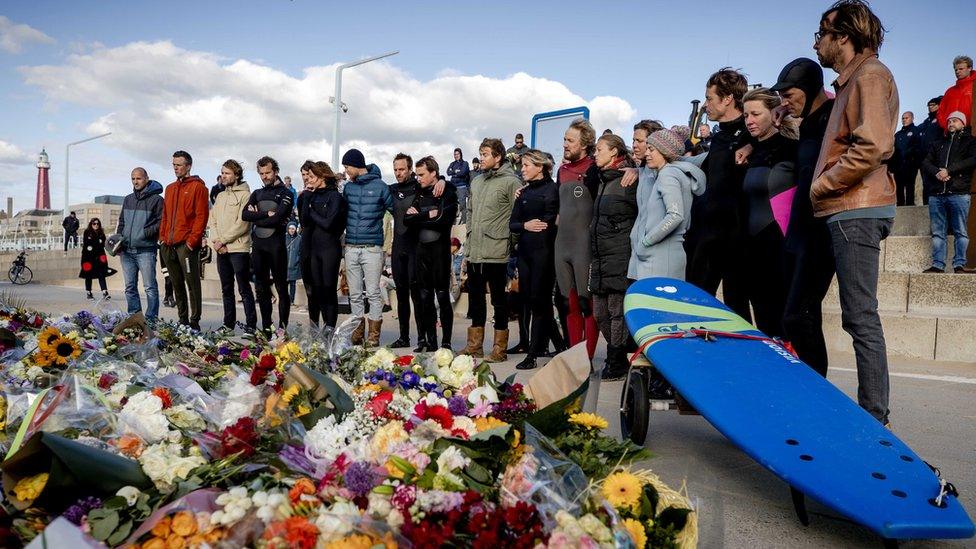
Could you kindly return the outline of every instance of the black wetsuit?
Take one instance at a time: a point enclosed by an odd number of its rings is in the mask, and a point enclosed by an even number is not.
[[[723,291],[723,301],[735,312],[748,321],[752,318],[749,306],[746,275],[740,252],[743,245],[743,218],[747,209],[742,187],[747,166],[735,164],[735,151],[752,141],[745,127],[744,116],[734,120],[719,123],[720,130],[713,135],[708,154],[702,167],[707,177],[706,193],[694,198],[691,214],[691,223],[685,237],[684,245],[687,256],[687,281],[714,295],[721,283]]]
[[[252,265],[256,281],[256,297],[261,315],[263,328],[267,330],[273,326],[271,285],[273,281],[278,297],[279,326],[284,327],[288,324],[290,305],[287,275],[287,249],[285,241],[286,229],[293,207],[291,192],[280,179],[274,183],[253,191],[242,215],[243,220],[252,223]],[[258,211],[252,211],[250,206],[255,206]],[[275,212],[272,217],[267,214],[271,211]]]
[[[559,187],[551,178],[528,181],[528,186],[524,188],[514,206],[510,222],[510,231],[519,234],[518,256],[519,291],[522,297],[522,320],[530,335],[528,339],[522,341],[529,357],[543,356],[548,350],[553,313],[552,293],[555,280],[554,261],[554,247],[557,230],[555,223],[559,208]],[[548,224],[547,228],[539,232],[525,231],[524,222],[537,219]]]
[[[420,320],[419,339],[430,347],[435,346],[437,342],[435,296],[440,309],[440,320],[442,328],[442,346],[450,348],[453,324],[453,308],[450,301],[451,255],[450,245],[451,229],[457,214],[458,204],[456,190],[452,184],[447,183],[440,197],[433,197],[433,186],[425,188],[418,186],[414,199],[413,206],[419,213],[405,215],[405,223],[417,230],[416,272],[420,291],[420,305],[417,315]],[[435,210],[437,214],[431,219],[430,212]]]
[[[409,341],[411,304],[412,299],[418,335],[422,337],[420,318],[420,286],[416,275],[417,227],[405,223],[406,211],[413,205],[416,192],[419,186],[412,173],[404,182],[391,185],[390,189],[394,203],[393,215],[394,221],[394,233],[391,254],[391,266],[397,300],[397,314],[399,325],[399,337],[404,341]]]
[[[335,327],[338,315],[337,289],[339,268],[342,255],[341,235],[345,229],[347,214],[346,201],[334,184],[314,190],[305,190],[299,195],[298,202],[299,218],[302,230],[301,250],[300,255],[302,277],[307,297],[309,318],[312,325],[318,326],[320,313],[325,327]]]

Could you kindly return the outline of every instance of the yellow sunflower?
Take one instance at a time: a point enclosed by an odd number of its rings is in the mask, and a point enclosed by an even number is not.
[[[576,413],[569,416],[569,421],[574,424],[590,429],[596,429],[600,430],[608,428],[608,421],[599,415],[591,413]]]
[[[38,348],[43,351],[50,351],[52,343],[62,336],[61,332],[55,326],[48,326],[38,334],[37,338]]]
[[[642,490],[642,482],[638,477],[626,471],[612,473],[604,481],[602,489],[603,496],[616,508],[634,508],[638,503]]]
[[[81,349],[78,343],[72,339],[62,336],[60,336],[51,342],[51,349],[48,353],[51,359],[51,363],[58,366],[67,366],[69,360],[79,357],[81,353]]]
[[[30,358],[37,367],[46,368],[51,366],[53,362],[53,351],[38,349]]]
[[[623,525],[631,537],[637,549],[642,549],[646,546],[647,538],[645,528],[642,523],[637,520],[630,518],[622,520]]]

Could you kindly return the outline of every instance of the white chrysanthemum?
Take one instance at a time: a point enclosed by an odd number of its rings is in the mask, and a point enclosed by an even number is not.
[[[186,404],[181,404],[170,407],[162,412],[174,426],[181,429],[185,429],[193,431],[202,431],[206,429],[206,424],[202,416]]]
[[[354,425],[349,417],[340,423],[336,422],[335,416],[330,415],[319,421],[311,430],[307,432],[304,440],[307,452],[312,456],[319,459],[333,460],[346,450],[350,443],[350,438],[354,429]]]
[[[448,473],[466,467],[470,462],[470,458],[466,457],[456,446],[450,446],[441,453],[437,460],[438,470],[439,473]]]

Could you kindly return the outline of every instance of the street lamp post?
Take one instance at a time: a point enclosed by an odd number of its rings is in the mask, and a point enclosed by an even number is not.
[[[334,108],[334,120],[332,146],[332,168],[338,171],[339,167],[340,123],[340,116],[346,109],[341,99],[342,73],[343,70],[397,54],[400,51],[393,51],[387,53],[357,61],[343,64],[336,68],[335,83]]]
[[[102,138],[111,135],[111,131],[103,134],[66,144],[65,167],[64,203],[64,208],[63,215],[68,216],[69,200],[69,173],[70,151],[70,147]]]

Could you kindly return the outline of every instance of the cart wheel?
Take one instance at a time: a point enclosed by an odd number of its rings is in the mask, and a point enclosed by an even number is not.
[[[649,402],[646,372],[644,368],[635,368],[630,373],[629,381],[626,385],[626,391],[621,395],[620,416],[620,423],[622,436],[628,438],[637,445],[643,446],[645,442],[648,428],[649,416]]]

